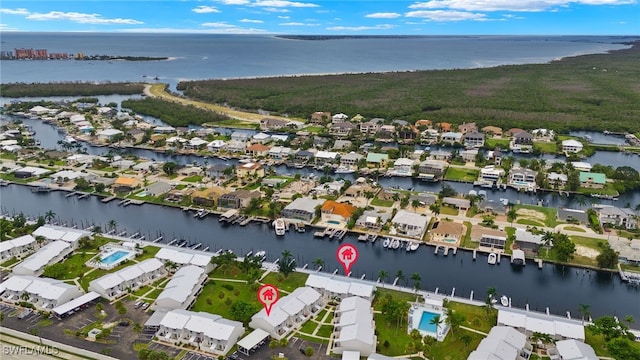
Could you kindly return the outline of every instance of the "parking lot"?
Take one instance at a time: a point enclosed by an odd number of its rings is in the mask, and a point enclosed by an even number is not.
[[[209,356],[207,356],[200,354],[192,352],[188,352],[181,360],[217,360],[217,357]]]

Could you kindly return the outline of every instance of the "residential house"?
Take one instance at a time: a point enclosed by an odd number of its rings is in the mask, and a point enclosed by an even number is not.
[[[299,150],[299,151],[295,153],[295,155],[294,159],[296,162],[303,163],[307,163],[313,159],[315,155],[315,153],[311,151],[307,150]]]
[[[125,177],[121,176],[116,179],[113,185],[113,188],[115,192],[129,192],[131,191],[138,186],[138,182],[136,178]]]
[[[427,128],[431,128],[432,126],[432,122],[431,120],[421,119],[423,120],[418,120],[413,124],[417,127]]]
[[[609,225],[617,227],[621,227],[628,230],[632,230],[638,228],[638,220],[633,210],[629,208],[620,208],[608,205],[597,205],[592,208],[597,211],[599,222],[604,225]]]
[[[351,148],[353,144],[352,141],[348,140],[338,139],[334,141],[334,146],[333,144],[332,150],[347,150]]]
[[[497,326],[509,326],[528,336],[532,335],[534,332],[538,332],[550,335],[552,339],[556,340],[573,339],[584,341],[585,337],[584,325],[582,321],[577,319],[570,319],[565,316],[548,315],[544,313],[533,312],[522,309],[507,307],[498,307]]]
[[[283,160],[288,158],[292,153],[292,149],[288,147],[280,146],[273,146],[269,151],[268,156],[273,159],[278,160]]]
[[[221,140],[214,140],[207,145],[207,150],[214,153],[222,151],[226,149],[227,144],[225,141]]]
[[[435,127],[441,131],[442,132],[447,132],[451,131],[452,127],[453,127],[451,123],[445,122],[440,122],[435,124]]]
[[[13,171],[13,175],[17,178],[21,179],[25,179],[33,177],[38,177],[51,173],[51,171],[50,170],[37,167],[25,166],[26,167],[19,168]]]
[[[565,174],[553,172],[551,172],[547,174],[547,178],[548,184],[552,187],[557,189],[559,188],[563,188],[566,184],[568,180],[568,176]]]
[[[332,164],[336,163],[340,155],[336,152],[326,151],[317,151],[314,158],[316,165],[317,165],[321,166],[327,164]]]
[[[462,140],[463,134],[458,132],[454,132],[448,131],[449,132],[444,132],[441,136],[441,143],[452,145],[456,143],[462,143]]]
[[[396,214],[391,221],[393,227],[397,233],[406,236],[421,239],[427,229],[430,218],[424,215],[401,209]]]
[[[351,217],[357,208],[351,204],[345,203],[336,202],[331,200],[326,200],[321,208],[322,220],[324,222],[332,223],[335,222],[344,223],[348,222]]]
[[[192,202],[197,205],[211,207],[215,205],[220,196],[225,195],[228,191],[222,187],[216,186],[212,187],[195,191],[191,194]]]
[[[358,125],[350,122],[340,122],[336,123],[333,123],[329,129],[329,133],[330,133],[335,136],[342,137],[346,137],[357,130],[358,129]]]
[[[562,143],[562,152],[567,153],[577,153],[583,150],[583,144],[579,141],[573,139],[569,139],[567,140],[563,140]]]
[[[340,113],[333,115],[331,118],[331,122],[334,124],[345,122],[349,119],[348,115],[341,113]]]
[[[250,142],[256,144],[265,144],[273,140],[271,138],[271,135],[261,132],[252,136]]]
[[[533,150],[533,139],[532,135],[525,131],[517,133],[513,135],[513,139],[510,143],[510,150],[516,153],[531,153]]]
[[[442,204],[446,206],[448,206],[464,211],[468,210],[471,206],[471,202],[467,199],[452,197],[444,197],[442,200]]]
[[[371,306],[371,302],[360,297],[355,296],[343,299],[336,309],[333,321],[334,322],[333,349],[334,353],[341,354],[346,351],[356,351],[362,356],[368,356],[375,352],[377,340],[373,318],[373,310]]]
[[[558,208],[557,213],[558,219],[563,222],[575,222],[583,224],[588,224],[588,216],[585,210],[572,209],[566,208]]]
[[[372,302],[377,287],[369,282],[364,282],[354,279],[342,276],[332,275],[324,273],[310,273],[305,283],[305,286],[310,287],[319,292],[324,299],[328,301],[344,299],[348,297],[357,296]]]
[[[431,241],[441,242],[446,243],[453,245],[458,244],[464,234],[464,228],[462,224],[457,222],[440,220],[435,222],[431,230],[430,231]]]
[[[317,135],[313,136],[313,147],[317,149],[326,149],[330,143],[330,139],[328,137],[318,136],[320,135]]]
[[[153,128],[153,132],[157,134],[169,134],[177,132],[175,131],[177,130],[173,127],[171,126],[157,126]]]
[[[387,162],[389,161],[389,157],[388,154],[369,152],[368,151],[366,159],[367,165],[368,167],[377,168],[386,168],[387,166]]]
[[[481,131],[484,133],[489,136],[496,137],[501,137],[503,133],[502,128],[494,126],[486,126],[481,129]]]
[[[519,248],[527,253],[533,254],[537,254],[539,248],[544,245],[543,236],[538,234],[534,234],[524,229],[516,228],[515,235],[515,243]]]
[[[15,275],[5,279],[0,287],[0,300],[11,303],[18,303],[25,302],[31,304],[38,310],[49,311],[56,307],[66,303],[83,295],[80,289],[76,286],[55,279],[25,275]]]
[[[384,119],[379,118],[375,118],[365,122],[361,123],[360,126],[360,133],[366,136],[376,134],[383,123],[384,125]]]
[[[459,153],[463,161],[468,162],[475,162],[479,151],[478,151],[477,147],[472,149],[468,149],[464,150]]]
[[[290,123],[287,121],[278,119],[270,118],[263,118],[260,122],[260,130],[265,131],[276,130],[281,129],[286,127]]]
[[[437,151],[431,151],[429,154],[429,159],[450,162],[452,158],[452,153],[449,151],[439,150],[435,150]]]
[[[166,275],[166,269],[164,263],[154,257],[140,262],[121,269],[115,272],[103,276],[94,280],[89,283],[89,290],[94,291],[103,297],[111,301],[121,297],[144,286],[150,284]]]
[[[331,113],[329,112],[324,112],[318,111],[311,114],[309,122],[311,124],[316,124],[323,125],[327,123],[331,118]]]
[[[484,167],[480,170],[480,178],[484,181],[492,182],[494,183],[498,181],[504,176],[505,172],[502,168],[498,168],[493,165],[489,165]]]
[[[209,178],[214,179],[221,179],[226,178],[232,175],[236,171],[227,170],[229,169],[233,169],[233,165],[227,164],[223,164],[219,163],[211,165],[206,171],[206,174]]]
[[[429,178],[434,181],[441,179],[444,175],[449,165],[446,161],[434,160],[426,160],[421,162],[418,169],[419,177],[425,179]]]
[[[490,331],[487,337],[482,340],[476,349],[469,355],[468,360],[487,360],[491,359],[514,360],[528,360],[533,350],[532,346],[527,341],[527,337],[519,331],[508,326],[494,326]]]
[[[363,159],[364,159],[364,156],[358,153],[354,152],[350,152],[350,153],[343,155],[340,159],[340,165],[344,167],[358,167],[359,162]]]
[[[247,146],[247,143],[244,141],[240,141],[232,140],[226,144],[226,150],[231,153],[244,153]]]
[[[492,199],[483,198],[477,205],[478,209],[483,212],[490,213],[496,215],[506,215],[507,211],[507,207],[504,202]]]
[[[469,132],[464,135],[463,145],[466,147],[470,147],[479,148],[483,147],[485,142],[485,135],[482,133],[475,131],[471,132]]]
[[[204,268],[193,265],[186,265],[177,270],[160,293],[152,306],[152,310],[163,309],[186,309],[190,307],[202,289],[204,285],[208,280],[207,273]]]
[[[78,242],[81,238],[85,237],[89,237],[92,235],[90,231],[79,230],[66,227],[62,227],[51,225],[44,225],[37,228],[32,234],[35,238],[42,237],[50,241],[62,240],[70,244],[73,249],[77,248]]]
[[[35,253],[31,255],[21,262],[12,268],[13,274],[20,275],[25,275],[38,276],[42,274],[46,266],[60,262],[73,252],[73,247],[69,242],[58,240],[49,243],[41,248]]]
[[[110,129],[105,129],[98,132],[96,134],[99,138],[100,139],[104,141],[113,141],[120,137],[124,135],[123,131],[117,129],[109,128]]]
[[[510,170],[509,175],[509,185],[517,189],[523,189],[527,191],[532,191],[537,188],[536,179],[538,172],[525,168],[515,167]]]
[[[296,199],[283,208],[281,215],[283,218],[299,220],[309,223],[311,223],[315,217],[317,207],[322,205],[326,200],[320,199],[315,199],[308,197],[301,197]]]
[[[417,193],[419,194],[414,194],[410,195],[409,200],[409,204],[412,204],[414,200],[418,200],[419,203],[421,207],[428,207],[433,204],[437,202],[437,195],[429,193]]]
[[[249,326],[254,329],[261,329],[269,333],[273,339],[279,340],[285,337],[293,330],[302,326],[311,317],[320,311],[324,306],[325,302],[320,293],[311,287],[305,286],[296,289],[288,295],[281,298],[272,305],[269,315],[264,308],[252,316]]]
[[[205,312],[194,312],[181,309],[176,309],[160,314],[165,314],[159,322],[159,326],[155,335],[159,341],[177,345],[185,344],[200,351],[212,354],[216,357],[220,356],[224,357],[236,343],[239,337],[243,335],[245,330],[241,322],[225,319],[218,315]]]
[[[181,202],[185,197],[189,197],[194,191],[195,193],[195,189],[191,188],[181,189],[173,189],[168,192],[164,199],[164,200],[172,202]]]
[[[640,239],[634,239],[630,241],[626,239],[622,239],[617,237],[608,237],[607,241],[612,249],[618,254],[618,259],[620,263],[633,265],[640,266]]]
[[[166,263],[170,262],[178,266],[185,266],[190,265],[199,267],[203,269],[205,273],[210,272],[213,268],[211,261],[213,255],[199,251],[184,248],[168,247],[161,248],[154,257]]]
[[[205,148],[208,143],[207,141],[198,137],[192,137],[186,144],[185,142],[184,149],[187,150],[192,150],[196,151]]]
[[[366,210],[356,221],[356,226],[367,229],[367,230],[378,231],[389,221],[391,217],[391,213],[377,210]]]
[[[245,178],[252,177],[261,178],[265,176],[265,171],[261,164],[257,162],[250,162],[246,163],[239,163],[236,167],[235,174],[236,172],[236,177],[241,178]]]
[[[247,132],[243,131],[234,131],[231,135],[231,141],[248,142],[251,136],[251,134]]]
[[[420,134],[417,128],[413,126],[401,126],[396,132],[398,140],[401,143],[411,143],[418,138]]]
[[[197,176],[203,174],[203,170],[201,167],[195,166],[187,166],[180,168],[177,172],[178,174],[186,177]]]
[[[602,173],[584,172],[580,172],[579,174],[580,186],[586,188],[591,188],[600,189],[605,187],[606,183],[606,175]]]
[[[593,348],[589,345],[583,342],[572,339],[567,340],[563,340],[555,342],[555,347],[549,348],[547,352],[551,359],[556,360],[560,359],[563,360],[598,360],[600,359],[596,354]]]
[[[430,128],[425,130],[420,133],[420,143],[424,145],[436,143],[438,142],[440,134],[436,129],[435,129]]]
[[[9,259],[14,258],[20,259],[34,251],[37,245],[36,239],[31,235],[24,235],[13,239],[7,240],[0,242],[0,262],[4,262]]]
[[[145,132],[139,129],[131,129],[133,130],[129,130],[125,133],[127,138],[131,138],[134,143],[137,143],[141,141],[145,134]],[[84,133],[90,133],[93,129],[93,128],[89,123],[88,127],[87,124],[82,124],[85,126],[81,126],[80,125],[79,130]]]
[[[393,142],[396,131],[396,127],[393,125],[381,125],[375,135],[376,141],[387,142]]]
[[[245,153],[250,156],[255,158],[256,157],[264,157],[268,155],[269,153],[270,147],[259,143],[255,143],[245,148]]]
[[[535,129],[531,131],[531,133],[536,140],[545,141],[549,142],[554,140],[555,135],[554,131],[549,129],[539,128],[540,129]]]
[[[475,122],[471,122],[473,123],[464,123],[460,125],[457,126],[457,131],[463,134],[464,135],[468,133],[478,132],[478,128]]]
[[[248,206],[252,199],[258,199],[261,197],[261,193],[258,191],[251,191],[240,189],[232,192],[221,195],[218,199],[218,206],[224,208],[235,209],[239,209]]]
[[[592,168],[592,166],[590,163],[586,162],[571,162],[571,164],[574,168],[574,169],[578,171],[591,172]]]
[[[393,167],[392,174],[396,176],[411,176],[413,172],[414,160],[406,158],[400,158],[396,160],[395,161]]]

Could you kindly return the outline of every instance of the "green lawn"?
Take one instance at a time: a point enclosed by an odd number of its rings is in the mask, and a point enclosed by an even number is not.
[[[592,249],[599,250],[600,250],[599,243],[606,243],[606,240],[604,240],[593,238],[581,236],[570,236],[569,239],[577,245],[581,245]]]
[[[256,296],[256,291],[251,289],[249,285],[244,283],[232,282],[217,280],[212,280],[206,283],[201,293],[197,298],[191,310],[194,311],[202,311],[219,315],[227,319],[238,320],[231,310],[231,306],[234,301],[242,301],[250,305],[255,309],[254,313],[260,310],[262,306],[259,302]],[[231,291],[221,285],[227,284],[233,287]]]
[[[388,322],[382,314],[377,313],[373,315],[376,326],[377,337],[379,345],[378,344],[377,351],[382,354],[389,356],[397,356],[406,354],[406,345],[412,341],[407,332],[406,318],[404,324],[396,325],[396,321]],[[388,344],[388,347],[383,345]]]
[[[330,337],[332,332],[333,332],[334,327],[330,325],[322,325],[318,330],[316,334],[316,336],[319,336],[328,338]]]
[[[285,277],[279,273],[271,273],[266,276],[262,281],[262,283],[271,284],[275,286],[280,290],[291,292],[300,287],[304,287],[306,281],[309,275],[305,273],[294,272]]]
[[[8,267],[20,261],[21,260],[16,257],[13,257],[9,259],[1,264],[0,265],[0,266],[7,267]]]
[[[581,232],[585,232],[587,231],[582,228],[574,226],[567,226],[563,228],[563,229],[567,231]]]
[[[199,175],[193,175],[195,176],[191,176],[183,178],[181,181],[186,182],[190,182],[194,183],[199,182],[202,180],[203,176]]]
[[[592,330],[588,327],[585,327],[585,343],[590,344],[598,356],[609,357],[610,355],[606,349],[606,342],[603,335],[598,335],[594,334]]]
[[[303,325],[300,329],[300,331],[309,334],[313,334],[313,331],[320,325],[312,321],[307,321],[307,322],[303,324]]]
[[[479,170],[475,169],[460,168],[452,167],[448,167],[444,177],[447,180],[471,182],[475,181],[478,178]]]
[[[544,227],[545,224],[541,223],[540,222],[528,219],[520,219],[516,220],[516,223],[524,225],[540,227]]]
[[[374,298],[373,305],[374,310],[381,311],[379,299],[383,299],[386,295],[390,295],[396,300],[400,300],[410,302],[414,302],[417,296],[415,294],[399,291],[378,287],[376,291],[376,297]]]
[[[612,184],[606,183],[603,189],[599,189],[580,187],[578,190],[579,193],[591,195],[592,194],[600,194],[614,196],[620,196],[619,192],[612,187]]]
[[[471,352],[476,349],[480,342],[485,337],[479,334],[461,329],[456,333],[452,335],[451,330],[443,342],[434,344],[428,352],[430,360],[431,359],[466,360]],[[468,344],[461,340],[463,335],[469,336],[470,340]]]
[[[546,153],[556,153],[557,151],[557,146],[555,142],[534,141],[534,148],[539,149],[540,149],[541,152]]]
[[[378,198],[373,198],[370,204],[370,205],[374,206],[389,207],[393,206],[394,202],[393,200],[382,200]]]
[[[486,309],[483,307],[454,302],[449,302],[448,307],[452,310],[463,313],[465,317],[465,323],[462,325],[483,332],[488,333],[495,324],[497,324],[497,310],[492,310],[491,313],[487,313]],[[485,294],[478,294],[478,296],[485,296]]]
[[[216,267],[213,271],[209,273],[209,278],[218,278],[240,280],[248,280],[248,275],[245,271],[240,268],[239,263],[234,263],[230,264],[226,264],[221,266]]]
[[[545,218],[545,225],[548,227],[554,227],[560,223],[557,219],[557,209],[548,207],[542,207],[531,205],[514,205],[514,209],[518,212],[518,209],[524,209],[533,210],[544,214]],[[527,217],[522,215],[518,214],[518,217]]]
[[[473,225],[469,222],[465,220],[464,224],[466,227],[466,232],[464,238],[463,238],[461,243],[461,247],[468,248],[478,248],[479,246],[479,242],[477,242],[471,241],[471,233]]]
[[[488,138],[485,141],[485,145],[490,148],[500,147],[502,149],[508,149],[509,147],[510,139],[509,139]]]
[[[440,214],[443,215],[449,215],[456,216],[459,214],[459,210],[455,208],[447,206],[441,206],[440,209]]]
[[[303,128],[302,131],[306,131],[312,133],[319,133],[326,129],[325,128],[321,126],[315,126],[311,125]]]

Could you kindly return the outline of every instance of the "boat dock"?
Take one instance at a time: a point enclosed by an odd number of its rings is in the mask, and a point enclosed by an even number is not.
[[[233,209],[225,212],[226,213],[221,214],[218,220],[221,222],[231,223],[239,216],[239,212],[237,209]]]
[[[306,228],[304,223],[298,222],[296,222],[293,224],[296,231],[297,232],[302,233],[306,232]]]
[[[342,240],[347,233],[347,231],[342,229],[338,230],[336,230],[331,236],[330,234],[330,238],[335,238],[339,240]]]
[[[115,197],[117,196],[111,196],[109,197],[108,197],[101,199],[102,204],[103,203],[107,203],[117,198]]]

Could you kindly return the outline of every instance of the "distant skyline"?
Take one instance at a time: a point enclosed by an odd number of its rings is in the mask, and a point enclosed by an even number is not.
[[[115,1],[55,1],[3,0],[0,10],[0,31],[55,32],[108,32],[175,33],[254,34],[361,35],[604,35],[640,35],[640,0],[441,0],[419,1],[323,1],[303,0],[299,1],[277,0],[177,0],[155,1],[151,0]]]

